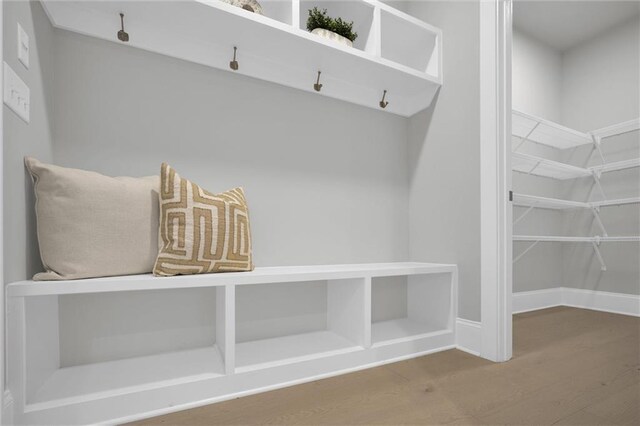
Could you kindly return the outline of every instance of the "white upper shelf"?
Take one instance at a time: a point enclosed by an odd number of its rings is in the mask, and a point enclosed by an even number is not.
[[[591,176],[594,174],[588,169],[582,168],[535,156],[516,152],[512,152],[512,168],[514,171],[562,180]]]
[[[212,67],[230,71],[229,63],[233,55],[233,48],[237,46],[239,67],[237,73],[314,93],[317,72],[321,71],[322,95],[381,110],[379,103],[385,89],[389,105],[383,110],[403,116],[410,116],[428,107],[442,82],[442,34],[440,30],[376,0],[309,1],[305,0],[261,0],[265,15],[259,15],[216,0],[195,0],[175,2],[150,1],[67,1],[44,0],[43,4],[52,23],[55,27],[123,44],[115,37],[120,27],[120,12],[125,13],[125,28],[131,39],[126,45]],[[354,29],[360,34],[352,49],[308,32],[305,27],[308,10],[314,6],[328,9],[329,15],[354,21]]]
[[[597,201],[590,202],[590,205],[594,207],[602,207],[619,206],[633,204],[640,204],[640,197],[629,197],[631,198],[617,199]]]
[[[531,195],[514,193],[513,196],[513,204],[517,206],[542,208],[549,209],[560,210],[582,208],[590,208],[591,206],[588,202],[583,202],[536,196]]]
[[[517,193],[513,193],[513,205],[521,207],[531,207],[557,210],[576,209],[590,209],[596,207],[603,207],[618,206],[634,204],[640,204],[640,197],[633,197],[621,199],[616,199],[584,202],[537,196]]]
[[[529,235],[513,235],[513,241],[543,242],[587,242],[591,243],[610,242],[640,242],[640,236],[599,236],[587,237],[565,236],[551,236]]]
[[[590,170],[602,173],[623,170],[630,168],[640,167],[640,158],[634,158],[616,162],[608,163],[603,163],[605,164],[590,167]]]
[[[630,120],[626,121],[603,128],[592,131],[591,130],[591,134],[600,138],[606,138],[620,135],[634,131],[640,130],[640,118]]]
[[[565,149],[593,143],[591,136],[589,134],[580,132],[550,121],[527,114],[513,109],[512,114],[512,134],[518,137],[559,149]]]

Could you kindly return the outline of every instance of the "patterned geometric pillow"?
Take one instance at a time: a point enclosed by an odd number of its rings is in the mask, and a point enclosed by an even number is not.
[[[166,276],[220,272],[253,271],[250,228],[247,204],[242,188],[237,188],[218,194],[212,194],[186,179],[182,178],[168,164],[163,163],[161,169],[159,251],[153,272],[157,276]]]

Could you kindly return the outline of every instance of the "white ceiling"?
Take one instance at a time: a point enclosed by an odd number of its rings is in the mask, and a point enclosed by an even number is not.
[[[603,32],[640,14],[640,1],[591,1],[587,0],[579,1],[547,1],[515,0],[513,7],[514,28],[558,50],[563,51],[570,48]]]

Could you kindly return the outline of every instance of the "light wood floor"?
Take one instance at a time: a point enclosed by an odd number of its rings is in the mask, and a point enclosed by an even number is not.
[[[336,425],[371,424],[424,424],[548,425],[552,424],[597,425],[619,424],[640,425],[640,319],[631,317],[578,309],[561,307],[514,316],[514,357],[507,363],[495,364],[456,350],[448,351],[372,369],[141,421],[138,425],[231,425],[272,424]]]

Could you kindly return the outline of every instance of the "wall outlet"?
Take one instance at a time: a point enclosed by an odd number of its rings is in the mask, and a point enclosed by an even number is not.
[[[4,93],[4,103],[20,117],[26,122],[29,123],[30,119],[30,89],[26,84],[5,61],[3,71],[4,77],[3,87]]]
[[[30,52],[29,43],[29,36],[20,24],[19,22],[17,25],[18,36],[17,34],[18,47],[17,45],[18,51],[17,55],[20,62],[28,69],[29,67],[29,50]]]

